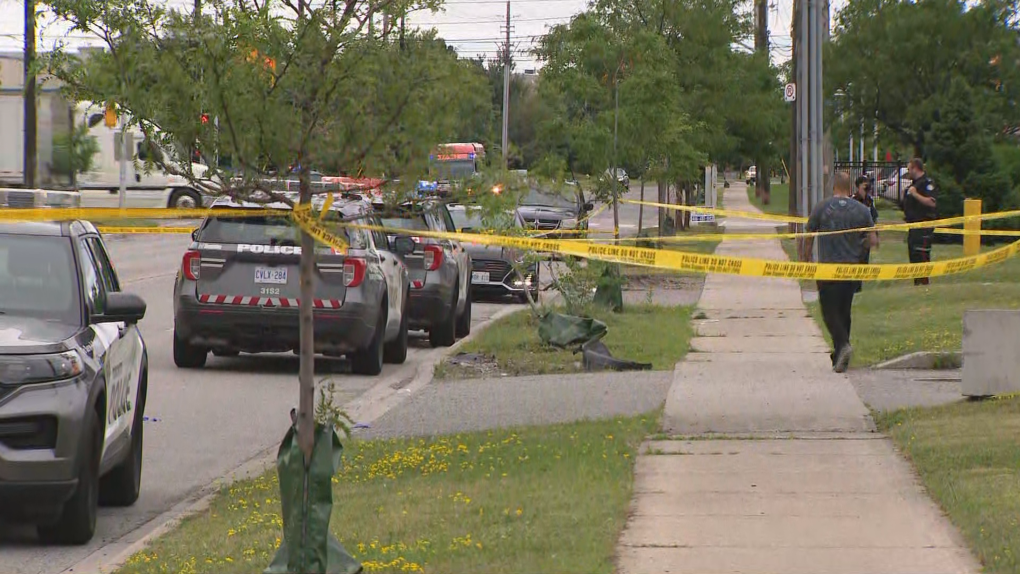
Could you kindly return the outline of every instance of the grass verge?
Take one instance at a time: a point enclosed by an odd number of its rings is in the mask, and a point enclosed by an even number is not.
[[[748,186],[747,191],[751,203],[766,213],[781,215],[788,215],[789,207],[789,183],[778,183],[773,179],[770,193],[769,204],[765,205],[761,198],[757,197],[753,186]]]
[[[642,439],[656,428],[657,415],[456,435],[431,439],[410,439],[349,443],[343,469],[334,479],[334,504],[331,529],[369,573],[438,572],[454,574],[544,572],[590,574],[612,572],[616,538],[624,525],[632,489],[633,463]],[[282,535],[278,481],[274,470],[254,480],[237,483],[223,491],[205,512],[184,520],[179,527],[131,558],[119,573],[241,574],[261,572],[269,563]]]
[[[959,403],[939,408],[906,410],[876,414],[876,422],[883,431],[889,434],[917,469],[926,488],[958,528],[989,574],[1009,574],[1020,572],[1020,446],[1020,398],[1014,397],[1009,399]]]
[[[96,227],[143,227],[147,228],[156,227],[160,225],[159,221],[150,219],[140,219],[124,218],[126,219],[102,220],[91,220]],[[173,225],[185,225],[184,223],[178,222],[173,222]]]
[[[608,324],[608,331],[603,341],[616,357],[652,364],[656,370],[670,370],[687,352],[692,331],[690,325],[691,308],[650,305],[627,305],[623,313],[613,313],[608,310],[596,313],[596,318]],[[581,372],[580,355],[546,345],[538,337],[538,321],[530,312],[520,312],[500,319],[461,349],[465,353],[476,353],[492,357],[498,374],[509,376],[572,373]],[[475,378],[483,374],[478,368],[451,364],[448,359],[436,367],[435,375],[436,379],[454,379]]]

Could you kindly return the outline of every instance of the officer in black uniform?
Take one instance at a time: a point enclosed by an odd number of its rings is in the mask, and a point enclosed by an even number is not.
[[[910,162],[908,168],[912,183],[907,192],[903,206],[906,223],[912,223],[935,220],[937,216],[936,201],[936,190],[934,184],[926,174],[922,160],[914,157]],[[925,263],[930,262],[931,245],[934,234],[934,228],[913,228],[908,231],[908,241],[909,259],[911,263]],[[929,277],[914,279],[915,285],[929,285]]]
[[[856,178],[854,191],[852,197],[869,209],[873,222],[877,225],[879,214],[874,198],[871,194],[871,186],[868,176],[861,175]],[[870,247],[865,249],[864,263],[870,263]],[[856,292],[862,292],[863,282],[858,282]],[[876,233],[873,246],[878,247],[878,237]]]

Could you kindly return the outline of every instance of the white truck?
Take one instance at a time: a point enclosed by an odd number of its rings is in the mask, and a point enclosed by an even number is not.
[[[165,159],[168,154],[145,140],[143,132],[136,128],[129,128],[127,133],[132,142],[132,156],[127,163],[126,189],[124,206],[130,208],[154,208],[159,207],[182,208],[202,207],[210,204],[215,199],[181,176],[166,173],[154,166],[147,169],[146,162],[150,153],[162,154]],[[77,175],[77,186],[81,193],[81,207],[119,207],[121,129],[106,127],[103,115],[105,110],[100,104],[86,103],[79,104],[75,122],[85,122],[89,127],[89,134],[97,142],[99,150],[95,157],[91,169]],[[191,163],[192,173],[200,177],[208,170],[207,166],[197,163]]]

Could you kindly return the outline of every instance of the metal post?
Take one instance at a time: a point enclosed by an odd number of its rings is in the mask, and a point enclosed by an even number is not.
[[[36,43],[35,31],[36,23],[36,5],[35,0],[25,0],[24,7],[24,53],[23,60],[25,84],[23,106],[24,123],[23,140],[23,178],[24,186],[30,189],[36,187],[37,157],[37,120],[36,79],[33,68],[35,59]]]
[[[614,84],[615,99],[614,118],[614,123],[612,171],[613,201],[614,231],[614,237],[618,244],[619,236],[619,223],[618,200],[619,191],[618,186],[619,180],[617,172],[617,154],[619,97],[618,82],[619,66],[613,78]]]
[[[510,91],[511,68],[510,55],[510,31],[511,9],[510,0],[507,0],[506,7],[506,23],[504,55],[504,74],[503,107],[502,142],[502,147],[503,165],[504,169],[508,169],[508,148],[509,144],[508,129],[508,118]]]
[[[861,120],[860,126],[859,161],[864,162],[865,147],[864,134],[864,124]]]
[[[70,129],[69,132],[68,154],[69,176],[69,185],[71,190],[77,190],[77,182],[76,171],[77,167],[75,163],[75,137],[76,133],[75,114],[75,108],[72,102],[68,108],[68,117]]]
[[[799,216],[806,217],[810,214],[809,205],[810,190],[809,173],[809,133],[808,128],[810,91],[808,81],[808,53],[810,49],[810,21],[809,0],[799,0],[800,9],[799,20],[798,75],[797,79],[799,116],[798,120],[799,158],[799,173],[798,177],[799,199]]]
[[[131,144],[129,140],[129,135],[127,131],[126,119],[122,117],[121,140],[121,155],[119,169],[119,192],[118,203],[120,210],[125,208],[127,176],[127,163],[131,154]]]

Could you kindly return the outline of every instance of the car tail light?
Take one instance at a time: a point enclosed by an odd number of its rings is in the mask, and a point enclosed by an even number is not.
[[[201,254],[197,251],[187,251],[183,257],[182,264],[182,271],[184,275],[188,280],[196,281],[200,278],[201,260]]]
[[[358,258],[347,258],[344,263],[344,283],[346,287],[358,287],[363,281],[365,277],[367,268],[365,260]]]
[[[443,251],[441,247],[436,245],[426,245],[424,249],[424,264],[427,271],[433,271],[439,268],[443,259]]]

